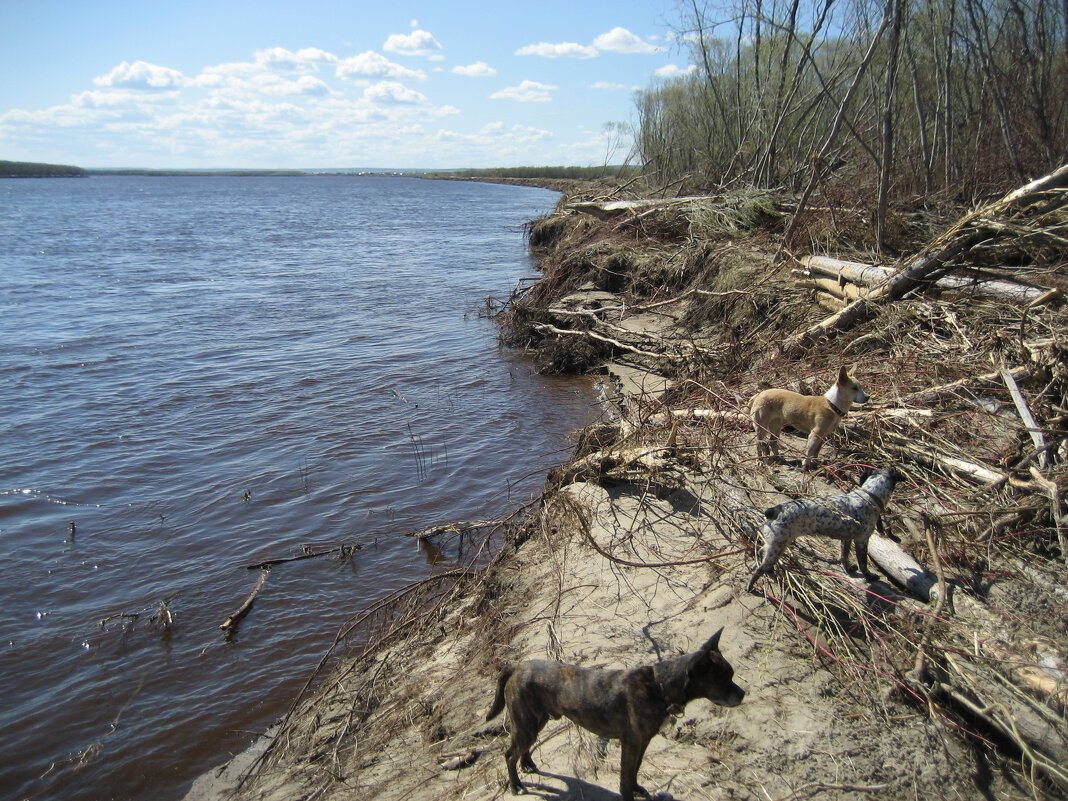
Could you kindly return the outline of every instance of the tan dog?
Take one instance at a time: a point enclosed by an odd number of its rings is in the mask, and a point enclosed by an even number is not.
[[[822,396],[808,396],[782,389],[766,389],[753,398],[750,410],[757,438],[757,457],[767,461],[769,456],[779,460],[779,435],[784,425],[788,425],[808,435],[803,470],[809,470],[827,437],[831,434],[854,403],[864,403],[869,397],[843,366],[835,384]]]

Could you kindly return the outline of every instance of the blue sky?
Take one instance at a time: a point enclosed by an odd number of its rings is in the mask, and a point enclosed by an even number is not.
[[[630,144],[605,128],[605,123],[633,123],[633,92],[687,68],[686,54],[673,44],[671,28],[678,18],[674,0],[518,0],[430,2],[311,0],[301,2],[202,0],[0,0],[0,77],[0,159],[74,164],[86,167],[229,168],[429,168],[537,165],[587,165],[622,161]]]

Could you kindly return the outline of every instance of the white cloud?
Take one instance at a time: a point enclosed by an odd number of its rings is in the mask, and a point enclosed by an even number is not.
[[[600,81],[590,85],[590,88],[598,90],[607,90],[611,91],[624,90],[628,88],[625,84]]]
[[[515,55],[532,55],[549,58],[556,58],[561,57],[587,59],[596,57],[599,53],[595,48],[571,42],[559,43],[555,44],[543,42],[522,47],[515,51]]]
[[[305,48],[295,52],[279,47],[259,50],[254,53],[255,62],[265,68],[283,71],[296,71],[301,72],[316,71],[321,63],[333,64],[338,62],[338,57],[330,53],[317,48]]]
[[[490,95],[490,99],[501,99],[514,100],[520,102],[548,102],[552,99],[550,93],[558,89],[558,86],[546,84],[528,80],[524,80],[518,86],[508,87]]]
[[[617,27],[606,33],[597,36],[589,46],[572,42],[554,43],[541,42],[524,46],[515,51],[515,55],[531,55],[549,58],[578,58],[582,59],[595,58],[602,52],[614,52],[624,54],[648,54],[662,52],[663,48],[649,43],[622,27]]]
[[[648,54],[660,52],[664,49],[650,44],[623,27],[616,27],[607,33],[597,36],[593,42],[593,47],[600,51],[608,51],[626,54]]]
[[[443,48],[431,33],[421,29],[414,29],[411,34],[394,34],[389,36],[383,46],[385,51],[408,56],[431,56]]]
[[[105,76],[94,77],[93,83],[99,86],[108,87],[122,87],[135,89],[156,90],[179,86],[185,81],[182,72],[173,69],[147,63],[143,61],[137,61],[132,64],[124,60]]]
[[[507,126],[499,121],[485,125],[478,134],[487,142],[490,138],[505,138],[518,142],[526,142],[541,141],[554,137],[550,131],[517,124]]]
[[[180,92],[175,90],[147,94],[135,91],[122,89],[118,90],[90,90],[71,96],[71,105],[78,107],[91,108],[113,108],[137,106],[147,103],[159,103],[172,102],[180,98]]]
[[[660,78],[671,78],[693,73],[697,70],[695,65],[690,65],[685,68],[681,68],[674,64],[669,64],[652,71],[653,76]]]
[[[445,129],[441,129],[434,135],[438,141],[470,144],[485,147],[498,147],[502,145],[526,144],[554,139],[554,135],[551,131],[515,124],[508,126],[503,122],[497,121],[486,125],[476,133],[463,133]]]
[[[419,92],[395,81],[382,81],[365,89],[363,95],[364,99],[370,102],[393,104],[421,104],[426,102],[427,98]]]
[[[336,73],[338,77],[350,79],[363,77],[384,78],[395,80],[421,81],[426,79],[426,74],[422,71],[408,68],[390,61],[380,54],[373,51],[367,51],[361,54],[340,61],[337,66]]]
[[[257,89],[266,94],[279,95],[297,95],[324,96],[330,93],[329,87],[319,78],[309,75],[304,75],[296,80],[290,80],[268,73],[257,77],[251,82]]]
[[[452,72],[458,74],[470,77],[491,77],[497,75],[497,71],[484,62],[479,61],[469,65],[453,67]]]

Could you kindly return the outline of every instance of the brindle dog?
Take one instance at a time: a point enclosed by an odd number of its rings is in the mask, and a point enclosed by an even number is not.
[[[633,801],[635,790],[648,797],[648,793],[637,784],[637,773],[649,743],[673,708],[680,710],[690,701],[701,697],[728,708],[739,704],[746,693],[733,682],[733,669],[718,650],[722,627],[698,651],[650,665],[627,670],[590,669],[542,660],[507,664],[499,677],[495,699],[486,719],[492,719],[507,705],[512,737],[505,756],[511,792],[525,793],[517,772],[517,761],[526,771],[538,773],[530,753],[539,733],[548,720],[565,716],[580,726],[602,737],[622,740],[620,791],[623,801]]]

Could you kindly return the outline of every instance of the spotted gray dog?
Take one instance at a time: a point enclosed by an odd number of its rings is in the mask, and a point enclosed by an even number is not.
[[[841,561],[846,570],[850,570],[849,559],[850,542],[854,544],[859,568],[865,578],[874,579],[867,569],[867,554],[868,542],[897,482],[903,478],[895,469],[882,469],[877,471],[867,471],[862,475],[860,485],[850,492],[834,496],[791,500],[765,510],[766,521],[763,527],[764,545],[761,552],[761,562],[748,581],[747,590],[751,592],[758,578],[770,572],[789,544],[797,537],[803,535],[821,535],[841,540]]]

